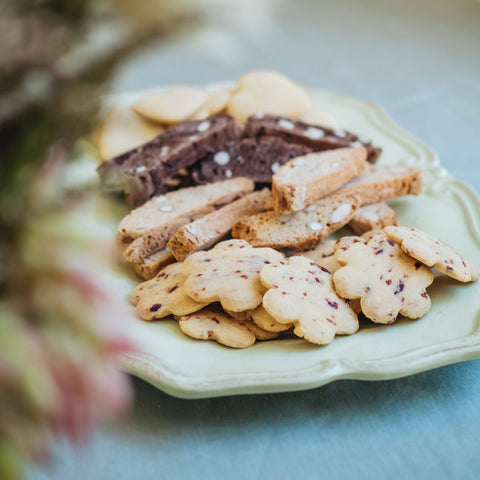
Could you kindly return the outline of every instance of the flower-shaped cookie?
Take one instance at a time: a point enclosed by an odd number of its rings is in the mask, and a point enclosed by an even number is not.
[[[179,320],[179,326],[184,333],[193,338],[204,340],[214,340],[221,344],[234,348],[246,348],[252,345],[257,340],[267,340],[276,338],[279,334],[266,331],[260,328],[250,321],[239,321],[222,312],[217,311],[208,308],[192,314],[184,316]]]
[[[476,281],[479,277],[479,273],[477,269],[462,256],[452,248],[439,240],[418,229],[411,227],[403,227],[389,226],[384,229],[385,234],[392,240],[401,245],[402,250],[410,256],[429,266],[433,267],[445,274],[453,278],[462,282]]]
[[[282,332],[290,329],[293,324],[289,323],[281,323],[277,321],[264,309],[263,305],[259,305],[255,310],[250,311],[250,315],[255,325],[266,331],[271,332]]]
[[[382,233],[374,235],[367,241],[359,237],[360,241],[352,243],[336,250],[335,255],[338,262],[344,266],[334,273],[333,279],[336,290],[341,297],[352,299],[360,298],[362,312],[375,323],[389,324],[395,321],[399,313],[410,318],[420,318],[429,310],[431,303],[430,298],[425,289],[433,282],[433,274],[429,268],[404,253],[397,244]]]
[[[294,333],[312,343],[323,345],[330,343],[336,334],[352,334],[358,330],[358,320],[356,315],[344,300],[335,293],[332,283],[332,276],[328,271],[306,257],[294,256],[289,258],[286,264],[274,264],[263,267],[260,273],[261,281],[268,290],[265,294],[263,300],[263,305],[266,311],[280,323],[294,323]]]
[[[201,302],[209,302],[219,301],[225,310],[237,312],[256,308],[262,301],[262,297],[265,290],[260,281],[259,272],[265,264],[282,262],[285,258],[282,254],[270,248],[255,248],[243,240],[227,240],[216,245],[212,250],[197,252],[187,257],[183,264],[183,272],[188,277],[185,282],[185,291],[193,300]]]
[[[142,283],[135,288],[130,298],[132,304],[136,306],[136,312],[139,317],[145,320],[157,320],[171,314],[180,316],[189,314],[197,311],[205,307],[208,303],[198,302],[187,296],[184,291],[184,286],[185,276],[182,271],[182,262],[170,264],[162,270],[152,279]]]

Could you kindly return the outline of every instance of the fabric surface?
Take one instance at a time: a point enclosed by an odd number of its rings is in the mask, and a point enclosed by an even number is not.
[[[402,479],[406,478],[477,479],[480,473],[480,360],[453,365],[401,379],[379,382],[340,381],[311,391],[198,400],[180,400],[169,396],[139,380],[134,381],[136,400],[132,418],[120,425],[104,426],[96,432],[90,444],[77,450],[62,442],[56,445],[51,465],[30,471],[30,480],[122,479],[232,479]],[[114,89],[118,91],[137,89],[161,84],[194,83],[233,79],[249,70],[259,68],[279,70],[299,82],[363,98],[382,106],[394,120],[433,148],[452,175],[463,180],[480,193],[480,160],[478,151],[480,95],[480,2],[473,0],[396,0],[332,1],[299,0],[274,4],[270,23],[227,30],[214,29],[159,48],[152,47],[130,61],[120,70]]]

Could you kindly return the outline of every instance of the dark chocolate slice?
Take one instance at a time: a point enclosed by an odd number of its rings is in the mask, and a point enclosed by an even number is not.
[[[313,150],[305,145],[290,144],[277,137],[264,136],[259,138],[244,138],[240,140],[227,142],[223,149],[210,153],[192,168],[192,177],[195,182],[201,184],[223,180],[239,176],[247,177],[259,184],[271,183],[273,173],[282,165],[292,158],[303,155]]]
[[[138,206],[150,198],[154,193],[162,190],[167,181],[183,169],[188,167],[209,154],[221,150],[227,142],[238,137],[238,128],[233,117],[226,115],[217,115],[202,121],[185,122],[174,126],[168,129],[149,142],[137,148],[103,163],[97,170],[105,190],[124,190],[127,201],[134,206]]]
[[[255,137],[272,136],[280,138],[286,142],[303,145],[308,147],[315,151],[321,151],[339,148],[364,146],[367,150],[368,154],[367,160],[371,163],[375,163],[381,153],[381,149],[373,146],[371,142],[345,130],[335,130],[318,126],[311,125],[295,119],[267,114],[257,114],[252,116],[247,120],[244,132],[244,137]]]

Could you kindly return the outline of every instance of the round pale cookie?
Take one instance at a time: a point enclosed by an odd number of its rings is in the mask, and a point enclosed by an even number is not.
[[[225,110],[230,99],[231,95],[230,91],[226,90],[221,90],[214,92],[208,93],[207,99],[204,106],[208,111],[210,115],[215,115],[224,111]]]
[[[265,294],[263,300],[263,308],[280,323],[294,323],[294,334],[312,343],[323,345],[330,343],[337,334],[352,334],[356,332],[359,326],[357,317],[346,301],[339,297],[333,289],[332,276],[328,271],[306,257],[296,256],[289,258],[286,264],[274,264],[263,267],[260,273],[261,281],[268,290]]]
[[[195,112],[192,116],[188,118],[188,121],[194,121],[203,120],[207,119],[210,115],[208,109],[204,107],[201,107],[200,109]]]
[[[310,110],[300,115],[299,119],[302,121],[311,125],[327,128],[334,130],[340,130],[340,125],[337,119],[330,113],[318,110]]]
[[[209,309],[205,309],[195,313],[179,318],[179,325],[182,331],[189,336],[197,339],[206,340],[214,340],[221,344],[234,348],[245,348],[249,347],[255,343],[256,337],[252,330],[245,325],[248,322],[240,322],[230,317],[224,313]]]
[[[171,314],[180,316],[192,313],[197,311],[208,305],[208,302],[197,302],[185,294],[184,287],[185,276],[182,270],[182,264],[179,262],[167,266],[162,270],[152,279],[142,283],[135,288],[130,297],[131,303],[136,306],[136,312],[139,317],[145,320],[157,320]]]
[[[269,71],[255,71],[246,74],[239,79],[237,88],[232,94],[227,106],[227,112],[234,117],[241,123],[245,122],[249,116],[259,112],[279,115],[289,117],[296,117],[304,113],[310,109],[311,105],[309,99],[302,89],[282,74]]]
[[[422,231],[412,227],[403,227],[389,226],[384,229],[385,234],[392,240],[399,244],[405,253],[427,265],[435,268],[441,272],[453,278],[462,282],[476,281],[479,277],[479,273],[476,267],[469,262],[461,255],[451,247],[439,240]]]
[[[284,260],[284,255],[270,248],[255,248],[243,240],[229,240],[218,243],[212,250],[193,253],[183,263],[184,274],[188,277],[185,282],[185,291],[192,299],[202,302],[212,302],[219,301],[224,309],[228,311],[237,312],[256,308],[262,301],[262,297],[265,290],[260,281],[259,272],[264,265],[271,263],[277,263]]]
[[[147,143],[163,131],[163,127],[148,120],[142,117],[128,107],[113,107],[106,115],[98,132],[95,136],[95,141],[104,160],[110,159]]]
[[[179,86],[168,90],[150,93],[146,95],[136,102],[132,108],[140,114],[152,120],[168,124],[173,124],[185,121],[194,115],[203,105],[207,99],[207,95],[205,91],[199,87],[183,86]]]
[[[282,332],[289,329],[294,325],[291,323],[280,323],[273,317],[264,309],[263,305],[259,305],[258,307],[250,312],[252,320],[258,327],[269,332]]]
[[[361,309],[365,316],[375,323],[386,324],[394,323],[399,313],[410,318],[419,318],[426,314],[431,305],[430,298],[426,292],[426,288],[433,282],[433,274],[429,268],[405,254],[397,244],[382,233],[371,236],[368,241],[357,236],[357,241],[336,250],[335,257],[340,264],[345,265],[334,273],[333,278],[335,288],[339,295],[348,299],[355,299],[360,298]]]

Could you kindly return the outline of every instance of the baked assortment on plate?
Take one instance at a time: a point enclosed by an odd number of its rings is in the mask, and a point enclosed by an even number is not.
[[[401,196],[422,194],[425,189],[423,171],[414,167],[377,163],[382,149],[360,135],[344,130],[330,113],[313,110],[304,90],[282,75],[272,72],[252,72],[239,79],[236,89],[208,92],[198,87],[180,87],[147,94],[130,107],[110,111],[98,136],[100,152],[107,157],[97,170],[106,190],[121,192],[133,208],[118,226],[116,243],[124,258],[145,281],[138,285],[130,298],[140,319],[154,321],[174,316],[183,332],[196,339],[213,340],[233,348],[245,348],[261,340],[296,336],[316,345],[328,345],[336,335],[351,335],[359,330],[359,316],[377,324],[391,324],[401,316],[417,320],[428,312],[431,302],[427,289],[434,280],[432,268],[464,283],[479,279],[477,269],[445,243],[413,227],[399,226],[396,212],[386,202]]]

